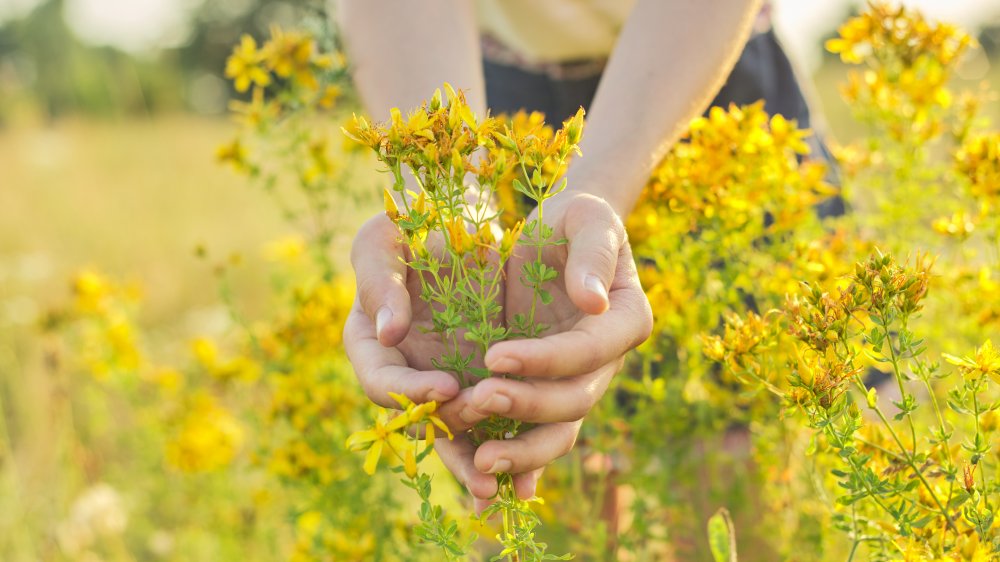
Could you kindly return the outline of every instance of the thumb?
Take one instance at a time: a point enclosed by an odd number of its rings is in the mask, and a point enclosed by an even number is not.
[[[410,296],[406,284],[407,267],[403,261],[405,254],[398,229],[386,215],[381,213],[365,223],[359,230],[352,245],[351,262],[355,271],[359,303],[366,314],[376,326],[376,337],[383,346],[391,347],[400,343],[409,332],[412,312]]]
[[[564,219],[565,235],[568,241],[568,254],[565,272],[566,290],[574,305],[587,314],[602,314],[610,305],[608,294],[611,288],[626,240],[626,234],[622,222],[609,204],[601,198],[585,194],[576,196],[566,209]]]

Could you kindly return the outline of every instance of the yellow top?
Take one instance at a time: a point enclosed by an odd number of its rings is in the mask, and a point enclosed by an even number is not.
[[[477,0],[477,15],[481,31],[516,52],[528,62],[537,63],[553,63],[607,58],[611,53],[618,35],[634,5],[634,0]]]

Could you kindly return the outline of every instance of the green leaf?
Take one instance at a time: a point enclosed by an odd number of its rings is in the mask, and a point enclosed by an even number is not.
[[[548,291],[543,289],[539,289],[538,295],[543,305],[548,305],[553,302],[553,298],[552,294]]]
[[[513,178],[513,186],[516,191],[528,197],[534,199],[534,194],[517,178]]]
[[[481,379],[486,378],[490,376],[489,370],[485,368],[473,367],[469,367],[468,372]]]
[[[547,183],[537,168],[533,171],[531,179],[531,183],[539,188],[543,188]]]
[[[735,540],[735,533],[732,521],[728,512],[725,508],[721,508],[708,520],[708,536],[711,551],[715,562],[737,562],[737,558]]]

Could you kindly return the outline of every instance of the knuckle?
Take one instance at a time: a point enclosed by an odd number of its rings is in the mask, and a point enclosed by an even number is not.
[[[529,398],[527,398],[520,401],[521,403],[522,417],[528,420],[535,420],[540,419],[543,413],[543,409],[539,401]]]
[[[543,339],[537,340],[525,340],[525,345],[536,345],[530,352],[523,355],[525,367],[537,375],[546,376],[552,371],[554,358],[559,351],[558,347],[550,341]]]

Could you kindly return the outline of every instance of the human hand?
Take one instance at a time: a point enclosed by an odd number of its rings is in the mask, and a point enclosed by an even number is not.
[[[513,473],[515,489],[521,498],[532,497],[541,469],[573,448],[584,417],[604,393],[613,377],[621,367],[625,354],[646,339],[652,331],[652,312],[641,287],[623,225],[609,205],[597,196],[565,191],[545,203],[545,222],[553,228],[553,239],[567,238],[568,244],[545,247],[543,261],[560,272],[560,278],[546,287],[554,297],[551,303],[537,309],[535,319],[550,326],[543,338],[510,340],[492,345],[485,357],[486,366],[495,374],[516,375],[523,381],[492,376],[459,393],[456,398],[440,407],[441,416],[457,434],[494,414],[538,425],[508,440],[487,441],[476,448],[466,440],[448,444],[441,456],[447,466],[471,490],[480,511],[497,491],[495,472]],[[526,246],[507,263],[506,312],[508,320],[531,307],[532,289],[512,280],[520,275],[521,265],[535,258]]]
[[[382,212],[362,225],[354,240],[351,255],[357,286],[357,297],[345,324],[343,341],[348,357],[367,396],[375,403],[388,408],[399,407],[389,393],[401,394],[418,403],[432,400],[442,402],[455,398],[459,391],[459,383],[452,375],[434,368],[430,361],[445,351],[438,336],[416,328],[429,326],[431,321],[430,306],[421,300],[419,278],[405,265],[406,251],[396,225]]]
[[[428,304],[421,300],[419,278],[405,265],[406,252],[398,229],[384,213],[380,213],[364,224],[357,234],[352,247],[351,258],[356,275],[357,297],[345,324],[343,341],[348,357],[367,396],[375,403],[388,408],[398,408],[398,403],[389,393],[403,394],[418,404],[432,400],[445,403],[459,394],[459,383],[451,374],[434,369],[430,359],[439,357],[446,351],[438,334],[421,331],[419,327],[431,327],[431,316]],[[472,463],[465,461],[475,449],[465,432],[456,433],[453,440],[437,439],[435,448],[444,463],[475,497],[489,497],[496,493],[496,481],[492,476],[483,478]]]

